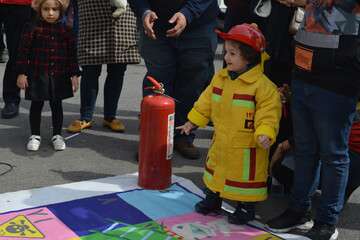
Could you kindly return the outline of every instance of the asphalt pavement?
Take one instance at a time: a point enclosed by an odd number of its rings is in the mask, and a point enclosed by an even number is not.
[[[138,116],[141,98],[141,82],[146,70],[143,64],[138,65],[129,65],[126,74],[122,94],[119,102],[118,113],[119,118],[123,120],[126,126],[126,133],[114,133],[102,126],[103,113],[102,109],[103,103],[103,85],[106,75],[106,69],[104,65],[101,77],[94,118],[95,126],[77,135],[68,134],[65,129],[71,122],[79,117],[80,99],[79,91],[73,98],[65,100],[63,104],[64,112],[64,135],[67,139],[67,150],[60,152],[55,152],[52,148],[50,141],[52,133],[51,124],[51,112],[48,105],[44,106],[41,130],[42,142],[39,152],[29,152],[24,148],[30,133],[28,119],[29,101],[21,100],[19,116],[13,119],[0,119],[0,193],[11,192],[21,190],[112,176],[135,172],[138,166],[135,158],[138,145]],[[183,158],[175,153],[172,163],[174,174],[192,180],[197,186],[202,187],[202,168],[212,133],[212,128],[198,130],[195,144],[200,147],[202,155],[201,160],[188,160]],[[360,188],[352,195],[341,216],[339,226],[341,240],[360,240]],[[280,213],[287,205],[288,197],[276,195],[258,206],[258,215],[264,221]],[[2,93],[2,78],[6,64],[0,63],[0,89]],[[223,64],[219,59],[214,62],[217,69]],[[2,98],[0,102],[1,108],[3,104]]]

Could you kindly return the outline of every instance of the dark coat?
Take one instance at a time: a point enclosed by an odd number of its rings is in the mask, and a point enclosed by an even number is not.
[[[79,68],[77,62],[75,40],[70,29],[68,29],[60,23],[52,24],[43,21],[39,21],[35,24],[30,24],[25,27],[20,44],[18,53],[16,70],[18,74],[25,74],[28,78],[29,87],[26,89],[25,96],[26,99],[39,101],[46,100],[55,100],[68,98],[73,96],[71,77],[80,74]]]

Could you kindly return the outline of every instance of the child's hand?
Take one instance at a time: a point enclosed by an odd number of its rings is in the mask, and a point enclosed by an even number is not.
[[[78,90],[79,86],[79,79],[81,79],[77,76],[72,76],[71,79],[72,85],[72,89],[74,93]]]
[[[186,133],[184,134],[189,135],[192,129],[196,128],[198,126],[194,124],[189,121],[187,121],[184,125],[176,127],[176,129],[182,130],[179,132],[182,134]]]
[[[270,164],[269,167],[269,175],[273,176],[272,175],[272,170],[274,166],[278,161],[283,160],[283,155],[284,157],[285,153],[289,151],[291,147],[289,140],[286,140],[281,143],[280,142],[276,148],[276,149],[271,158]]]
[[[18,75],[17,80],[17,86],[21,89],[26,89],[28,87],[28,83],[27,76],[23,74],[19,74],[21,75]]]
[[[257,140],[260,145],[265,149],[268,149],[270,147],[271,143],[270,138],[264,135],[260,135]]]

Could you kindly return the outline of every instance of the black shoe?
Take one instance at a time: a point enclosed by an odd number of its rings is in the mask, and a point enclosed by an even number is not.
[[[309,231],[305,234],[306,237],[313,240],[334,240],[338,239],[338,231],[335,227],[334,225],[331,225],[318,222],[315,222],[314,227]]]
[[[253,203],[247,203],[245,204],[239,203],[234,213],[230,214],[228,217],[228,222],[232,224],[241,225],[245,224],[255,219],[255,204]]]
[[[12,103],[5,103],[5,105],[1,112],[1,115],[3,119],[10,119],[16,117],[19,113],[19,108],[18,104]]]
[[[299,212],[289,209],[287,209],[287,210],[277,217],[268,221],[266,225],[268,229],[274,232],[280,233],[289,232],[290,230],[298,228],[299,229],[308,230],[312,228],[313,224],[311,213],[310,211],[303,212]]]
[[[215,193],[210,190],[206,188],[205,190],[206,198],[195,205],[195,211],[202,214],[206,215],[210,213],[213,213],[220,212],[222,203],[222,198],[220,198],[219,193]]]
[[[190,142],[185,138],[174,139],[174,149],[181,154],[184,158],[191,159],[199,159],[200,157],[200,153],[197,147],[194,146],[193,143]]]

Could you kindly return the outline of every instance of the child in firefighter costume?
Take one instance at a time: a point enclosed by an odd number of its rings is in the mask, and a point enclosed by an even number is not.
[[[205,127],[211,119],[214,126],[214,136],[207,156],[204,177],[206,198],[196,204],[195,211],[204,214],[220,211],[223,198],[238,202],[235,212],[228,217],[229,222],[235,224],[244,224],[255,218],[255,203],[267,199],[268,160],[269,148],[275,141],[281,115],[281,101],[277,88],[263,73],[263,63],[268,57],[264,51],[265,47],[265,38],[256,25],[242,24],[234,26],[228,33],[218,32],[219,36],[225,40],[225,60],[227,67],[216,73],[210,84],[201,95],[188,115],[188,122],[176,128],[185,134],[189,134],[195,127]]]

